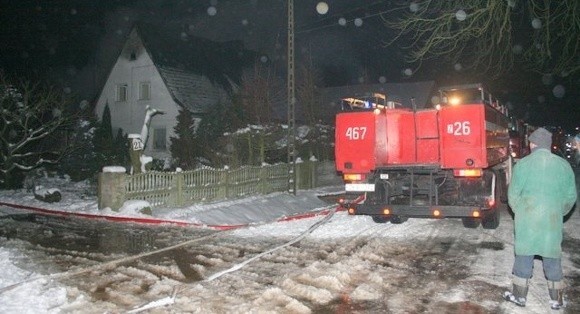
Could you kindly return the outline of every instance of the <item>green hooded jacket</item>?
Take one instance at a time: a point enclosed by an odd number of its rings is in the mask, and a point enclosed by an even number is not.
[[[561,245],[563,234],[563,217],[569,212],[576,201],[577,195],[574,173],[569,163],[562,158],[553,154],[547,149],[538,148],[529,155],[517,162],[514,168],[508,191],[508,197],[509,205],[514,212],[515,236],[515,255],[537,255],[550,258],[561,258]]]

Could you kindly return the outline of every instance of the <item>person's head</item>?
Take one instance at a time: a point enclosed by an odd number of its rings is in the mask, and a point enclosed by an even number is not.
[[[533,132],[529,137],[530,144],[530,148],[533,152],[536,148],[548,149],[549,150],[551,149],[552,139],[552,133],[547,130],[544,128],[539,128]]]

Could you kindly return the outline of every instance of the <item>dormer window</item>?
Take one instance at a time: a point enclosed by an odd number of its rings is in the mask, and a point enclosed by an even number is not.
[[[136,52],[134,51],[133,50],[130,54],[130,59],[131,61],[135,61],[136,59]]]

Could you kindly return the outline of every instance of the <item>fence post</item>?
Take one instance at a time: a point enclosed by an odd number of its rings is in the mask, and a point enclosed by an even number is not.
[[[262,164],[260,168],[259,177],[259,190],[260,194],[268,194],[269,187],[268,183],[267,172],[266,167],[271,167],[268,165]]]
[[[121,208],[125,201],[126,195],[126,169],[123,167],[104,167],[102,172],[98,174],[98,209],[103,209],[108,207],[117,212]]]
[[[131,163],[131,174],[137,174],[142,173],[142,169],[141,158],[143,154],[144,144],[142,141],[140,134],[128,134],[129,148],[129,152]]]
[[[175,185],[176,183],[175,190],[176,196],[175,201],[177,206],[183,206],[184,204],[183,194],[184,190],[184,175],[182,171],[179,171],[175,172]]]
[[[222,199],[228,199],[229,197],[229,167],[224,167],[224,169],[220,171],[222,171],[222,184],[223,186]]]
[[[318,174],[318,170],[319,162],[317,161],[311,160],[309,161],[310,165],[311,185],[310,189],[318,187],[318,182],[317,178],[318,178],[317,172]]]
[[[317,183],[317,168],[316,161],[309,160],[307,161],[302,161],[297,164],[297,186],[301,189],[311,189],[316,187]]]
[[[308,189],[309,187],[310,174],[308,170],[308,165],[305,161],[300,160],[296,162],[296,188],[299,189]]]

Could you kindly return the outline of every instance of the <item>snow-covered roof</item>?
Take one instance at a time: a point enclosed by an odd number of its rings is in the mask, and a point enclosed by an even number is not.
[[[216,103],[216,99],[223,99],[227,95],[224,89],[215,86],[207,77],[176,68],[161,66],[158,70],[173,98],[179,104],[193,113],[204,113],[208,107]]]
[[[257,54],[244,48],[243,43],[239,41],[221,42],[216,42],[206,39],[189,35],[186,29],[172,25],[153,25],[139,21],[134,28],[143,45],[158,69],[174,100],[185,108],[195,113],[205,112],[208,106],[214,104],[216,99],[221,99],[239,83],[243,69],[253,63]]]

